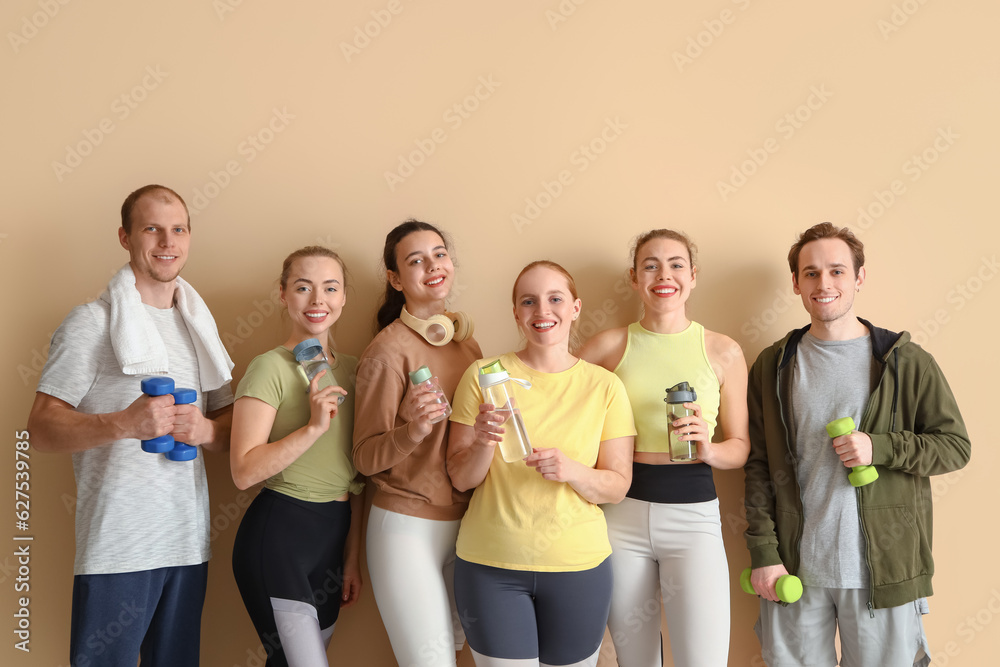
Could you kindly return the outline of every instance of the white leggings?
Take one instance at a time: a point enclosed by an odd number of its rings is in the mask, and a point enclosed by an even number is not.
[[[456,610],[453,589],[455,547],[460,521],[437,521],[408,516],[373,506],[370,512],[367,531],[367,561],[373,592],[397,662],[400,667],[444,667],[456,665],[455,653],[462,648],[465,638]]]
[[[722,538],[718,499],[697,503],[661,504],[626,498],[620,504],[603,506],[613,550],[612,559],[614,582],[609,627],[621,667],[661,667],[661,599],[665,613],[674,664],[689,667],[723,667],[727,666],[730,634],[730,602],[729,571]]]

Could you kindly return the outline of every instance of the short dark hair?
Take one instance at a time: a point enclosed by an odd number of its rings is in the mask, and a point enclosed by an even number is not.
[[[121,210],[121,217],[122,227],[128,235],[131,230],[132,216],[132,212],[135,206],[143,196],[158,196],[159,200],[165,203],[169,203],[173,200],[180,202],[184,208],[187,216],[188,225],[190,226],[190,214],[185,201],[179,194],[170,188],[156,184],[151,184],[142,187],[130,193],[123,203]]]
[[[839,239],[846,243],[851,253],[855,276],[859,274],[860,268],[864,266],[865,257],[863,244],[848,227],[837,227],[828,221],[813,226],[803,232],[791,247],[788,254],[788,262],[791,273],[797,277],[799,257],[802,249],[807,243],[818,240],[830,238]]]

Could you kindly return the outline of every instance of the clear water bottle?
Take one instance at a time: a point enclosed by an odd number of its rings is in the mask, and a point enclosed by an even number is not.
[[[324,349],[319,340],[315,338],[311,338],[298,343],[293,350],[293,354],[301,366],[305,374],[307,382],[306,391],[308,392],[310,384],[315,376],[322,371],[326,371],[325,375],[318,381],[318,389],[336,385],[336,381]],[[342,404],[345,398],[343,395],[338,395],[338,404]]]
[[[670,461],[675,462],[688,462],[697,460],[697,444],[693,441],[680,440],[678,436],[685,435],[688,432],[678,432],[671,424],[675,420],[695,414],[695,410],[685,408],[683,404],[697,401],[696,391],[686,382],[682,382],[666,390],[666,406],[670,455]]]
[[[518,383],[530,390],[531,384],[524,380],[511,377],[498,360],[480,369],[479,383],[484,395],[484,401],[493,405],[496,413],[505,418],[501,425],[504,430],[499,444],[502,457],[505,462],[514,462],[523,459],[533,451],[525,427],[524,422],[512,391],[512,383]]]
[[[451,407],[444,393],[439,385],[433,380],[433,376],[429,368],[425,364],[416,370],[409,373],[409,379],[414,386],[423,386],[432,391],[437,392],[439,396],[434,402],[439,404],[443,404],[444,412],[431,420],[431,423],[437,423],[448,418],[452,412]]]

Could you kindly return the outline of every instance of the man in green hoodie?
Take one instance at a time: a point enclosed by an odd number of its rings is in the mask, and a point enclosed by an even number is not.
[[[822,222],[803,232],[788,254],[794,292],[799,295],[812,322],[763,350],[752,367],[748,381],[751,451],[746,467],[747,544],[751,554],[752,585],[761,598],[761,615],[756,629],[769,666],[838,665],[834,637],[839,626],[843,666],[874,667],[925,665],[930,661],[921,619],[932,591],[932,508],[929,476],[961,469],[970,459],[971,446],[958,406],[941,370],[930,355],[910,340],[910,334],[884,330],[854,315],[854,299],[865,283],[864,246],[849,229]],[[786,574],[798,575],[805,589],[801,600],[788,606],[779,601],[774,585]],[[856,488],[847,480],[851,467],[873,465],[879,479]],[[831,440],[824,427],[829,421],[851,416],[858,429]]]

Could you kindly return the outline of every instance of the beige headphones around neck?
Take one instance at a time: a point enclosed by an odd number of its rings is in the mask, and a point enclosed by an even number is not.
[[[452,341],[461,342],[471,337],[474,330],[474,324],[470,316],[463,312],[447,312],[434,315],[426,320],[418,318],[409,313],[404,306],[400,314],[400,320],[407,326],[419,334],[430,344],[434,346],[443,346]]]

